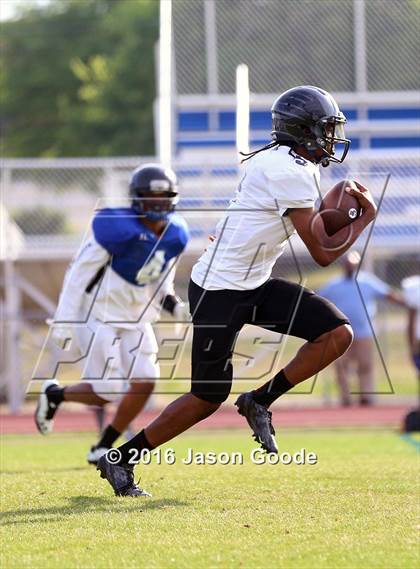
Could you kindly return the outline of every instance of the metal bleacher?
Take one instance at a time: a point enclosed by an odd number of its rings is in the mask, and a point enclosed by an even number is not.
[[[381,149],[404,149],[420,148],[420,93],[407,91],[403,92],[338,93],[334,94],[348,121],[347,132],[352,140],[352,151],[362,148]],[[181,153],[191,149],[208,148],[223,148],[235,146],[235,97],[230,95],[220,95],[216,98],[210,95],[179,95],[176,100],[176,150]],[[271,128],[270,107],[277,94],[253,94],[251,98],[250,129],[250,145],[259,145],[267,142]]]

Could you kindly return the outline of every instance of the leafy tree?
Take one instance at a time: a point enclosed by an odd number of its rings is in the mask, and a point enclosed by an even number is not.
[[[155,95],[154,46],[158,36],[158,17],[159,3],[155,0],[57,0],[43,8],[24,8],[18,20],[2,23],[0,60],[3,70],[0,86],[2,92],[1,107],[4,156],[94,156],[154,154],[153,119],[153,102]]]

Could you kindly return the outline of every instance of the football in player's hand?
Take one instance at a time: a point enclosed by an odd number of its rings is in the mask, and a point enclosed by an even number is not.
[[[353,196],[349,194],[344,189],[351,188],[357,189],[356,184],[350,180],[343,180],[335,184],[325,195],[320,204],[319,210],[323,220],[326,233],[330,236],[336,233],[337,231],[350,224],[360,215],[361,209],[358,200]]]

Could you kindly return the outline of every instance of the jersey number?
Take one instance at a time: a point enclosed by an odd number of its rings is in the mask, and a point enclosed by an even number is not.
[[[164,251],[158,250],[153,256],[148,263],[143,266],[138,272],[136,276],[136,282],[140,285],[145,285],[153,281],[157,280],[162,272],[162,269],[165,262],[165,255]]]

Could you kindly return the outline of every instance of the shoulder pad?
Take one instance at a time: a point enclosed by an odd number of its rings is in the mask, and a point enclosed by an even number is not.
[[[188,226],[185,220],[180,216],[176,214],[172,214],[170,217],[170,225],[164,237],[164,242],[166,242],[175,256],[181,253],[187,244],[190,236]]]
[[[116,253],[120,251],[123,244],[136,237],[136,217],[130,208],[106,208],[99,211],[94,218],[92,224],[92,228],[94,236],[97,242],[107,250],[112,253]]]

